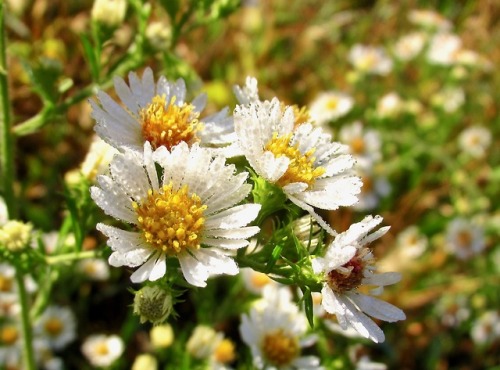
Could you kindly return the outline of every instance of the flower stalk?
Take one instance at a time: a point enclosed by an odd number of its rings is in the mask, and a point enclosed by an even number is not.
[[[25,369],[30,370],[35,370],[36,368],[33,348],[32,327],[30,319],[28,303],[27,294],[26,288],[24,282],[24,274],[22,273],[22,269],[18,266],[16,266],[16,281],[18,289],[19,302],[21,307],[21,315],[23,338],[23,357],[24,361]]]

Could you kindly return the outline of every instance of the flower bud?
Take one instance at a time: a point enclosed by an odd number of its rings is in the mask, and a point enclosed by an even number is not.
[[[172,327],[168,324],[161,325],[155,326],[151,329],[150,333],[151,343],[155,349],[162,349],[167,348],[172,345],[174,339],[174,335]]]
[[[94,21],[112,28],[118,27],[124,20],[127,7],[127,0],[95,0],[93,6],[91,13],[92,20]]]
[[[146,286],[135,293],[133,313],[140,316],[140,322],[143,323],[148,321],[156,325],[158,325],[165,321],[169,315],[173,312],[173,302],[172,295],[167,291],[157,286]]]
[[[10,220],[1,227],[0,232],[0,245],[1,245],[12,252],[17,252],[22,250],[27,247],[31,237],[32,225],[28,223],[24,223],[20,221],[14,220]]]

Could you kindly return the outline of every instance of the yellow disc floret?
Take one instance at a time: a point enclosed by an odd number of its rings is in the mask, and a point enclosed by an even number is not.
[[[285,173],[277,182],[278,185],[282,187],[290,183],[301,182],[308,184],[309,187],[312,186],[317,178],[325,173],[325,169],[322,167],[314,167],[315,156],[313,157],[315,150],[314,148],[304,153],[299,152],[298,144],[290,147],[290,142],[293,134],[280,137],[275,132],[272,139],[265,145],[265,150],[272,152],[277,157],[286,156],[291,160]]]
[[[145,241],[154,248],[162,251],[170,255],[175,255],[187,249],[199,249],[205,220],[202,213],[206,210],[207,206],[202,204],[200,197],[195,194],[189,194],[189,190],[186,184],[179,189],[174,191],[172,183],[165,185],[158,191],[149,190],[147,198],[140,204],[134,202],[133,206],[137,214],[138,225],[142,232]]]
[[[62,332],[63,328],[63,324],[60,319],[53,317],[47,320],[44,325],[44,328],[47,334],[51,336],[57,336]]]
[[[286,366],[292,363],[295,358],[300,354],[300,347],[297,338],[287,333],[283,329],[279,329],[266,334],[262,341],[261,346],[262,353],[269,363],[277,367]]]
[[[140,111],[140,116],[142,124],[142,133],[145,140],[149,141],[154,149],[164,145],[169,150],[174,146],[184,141],[189,143],[196,139],[196,131],[200,129],[200,124],[198,120],[199,113],[195,112],[192,104],[175,105],[175,96],[167,103],[164,95],[160,96],[156,95],[148,106]]]

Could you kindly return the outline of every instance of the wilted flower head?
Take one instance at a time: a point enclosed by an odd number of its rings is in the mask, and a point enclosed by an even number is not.
[[[140,316],[140,322],[143,323],[148,321],[156,325],[163,323],[173,312],[173,298],[171,292],[155,285],[156,286],[146,286],[135,292],[133,313]]]
[[[146,68],[141,79],[133,71],[129,75],[130,87],[119,76],[114,79],[115,91],[126,107],[121,106],[103,91],[99,91],[97,95],[99,103],[93,100],[89,101],[93,109],[92,115],[96,121],[95,130],[101,138],[116,148],[127,147],[139,152],[143,149],[145,141],[149,141],[153,149],[164,147],[170,150],[179,143],[184,142],[190,145],[199,142],[201,146],[216,148],[228,155],[235,155],[237,148],[231,145],[236,139],[234,132],[232,117],[228,116],[227,108],[214,114],[201,119],[200,115],[206,104],[206,94],[199,95],[191,102],[186,101],[186,86],[184,80],[180,79],[175,82],[170,82],[162,75],[155,84],[152,69]]]
[[[448,250],[456,255],[459,259],[466,260],[479,253],[485,248],[484,230],[478,225],[471,221],[461,218],[455,218],[448,224],[446,234],[446,245]]]
[[[463,152],[475,158],[481,158],[485,156],[487,150],[490,145],[492,140],[492,136],[490,131],[486,128],[481,126],[471,126],[462,131],[458,139],[459,145]]]
[[[311,104],[309,110],[311,118],[317,125],[325,125],[347,114],[352,108],[354,104],[353,98],[347,94],[335,91],[327,91],[319,94]]]
[[[357,71],[368,74],[387,75],[392,69],[392,60],[387,55],[385,51],[382,47],[366,46],[368,45],[355,44],[351,49],[348,57],[349,61]]]
[[[90,336],[85,339],[82,345],[81,350],[84,355],[91,364],[96,367],[108,367],[121,356],[125,348],[123,340],[118,335],[112,335],[96,334]]]
[[[361,222],[351,225],[348,230],[336,236],[333,242],[328,246],[324,257],[314,257],[312,261],[313,271],[323,279],[322,300],[322,305],[327,312],[336,316],[340,325],[343,329],[351,327],[358,331],[363,337],[368,338],[376,342],[383,342],[385,337],[383,332],[366,314],[380,320],[391,322],[405,319],[405,314],[397,307],[370,296],[360,293],[357,289],[363,285],[372,285],[380,288],[398,282],[401,278],[399,273],[385,273],[375,274],[374,258],[372,252],[365,246],[388,232],[389,227],[383,227],[369,235],[370,231],[383,221],[380,216],[367,216]],[[372,294],[377,293],[373,289]]]

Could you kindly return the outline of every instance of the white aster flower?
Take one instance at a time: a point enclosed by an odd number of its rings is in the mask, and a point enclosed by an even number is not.
[[[366,245],[382,236],[388,231],[389,227],[384,227],[370,234],[368,233],[383,221],[380,216],[367,216],[361,222],[351,225],[348,230],[336,236],[334,240],[328,247],[324,257],[315,257],[312,261],[312,266],[315,273],[322,277],[323,281],[322,298],[322,305],[328,313],[335,314],[341,327],[345,329],[351,327],[357,330],[363,337],[368,338],[376,342],[382,342],[386,339],[383,332],[367,315],[388,322],[392,322],[405,319],[405,314],[395,306],[370,296],[358,292],[358,288],[363,285],[374,286],[379,288],[372,291],[372,295],[377,293],[381,287],[393,284],[400,280],[400,273],[387,273],[375,274],[374,257]]]
[[[500,318],[498,312],[494,311],[486,311],[474,322],[470,333],[472,338],[475,343],[479,345],[483,345],[492,343],[500,337]]]
[[[449,33],[438,33],[431,38],[427,52],[427,59],[429,63],[441,65],[445,65],[445,66],[454,64],[456,61],[457,55],[462,47],[462,41],[459,36]]]
[[[82,345],[81,350],[84,355],[91,364],[96,367],[108,367],[120,357],[124,350],[124,342],[119,336],[113,335],[95,334],[86,338]]]
[[[18,368],[22,354],[22,331],[19,323],[8,320],[0,320],[0,366]]]
[[[341,206],[349,206],[355,203],[361,186],[360,179],[349,172],[355,161],[347,152],[348,148],[344,145],[331,141],[331,136],[323,132],[321,128],[306,123],[296,126],[292,108],[287,108],[283,113],[278,100],[274,99],[270,102],[258,102],[243,106],[237,106],[234,113],[236,130],[240,144],[249,163],[255,172],[267,181],[280,187],[291,201],[311,214],[321,226],[333,234],[335,233],[320,216],[315,213],[313,207],[328,210],[334,210]]]
[[[356,167],[365,170],[371,170],[374,164],[381,159],[381,141],[379,132],[373,129],[366,129],[361,122],[357,121],[353,123],[342,127],[339,133],[340,142],[347,144],[350,152],[354,157],[356,161]]]
[[[418,56],[423,49],[427,41],[427,34],[420,32],[413,32],[399,38],[392,48],[393,53],[399,60],[404,61],[408,61],[413,59]]]
[[[356,44],[350,49],[348,57],[349,61],[354,67],[354,68],[360,72],[368,74],[387,75],[392,69],[393,64],[391,59],[387,55],[384,49],[385,48]]]
[[[104,281],[108,279],[110,275],[109,267],[107,263],[103,260],[98,258],[93,258],[89,259],[85,259],[78,262],[77,266],[77,270],[91,280],[98,281]]]
[[[352,108],[354,104],[353,98],[347,94],[335,91],[327,91],[319,94],[311,104],[309,110],[311,118],[315,123],[321,126],[327,124],[331,121],[333,121],[347,114]]]
[[[136,283],[148,280],[155,281],[166,274],[166,257],[175,257],[179,259],[183,275],[190,284],[204,287],[209,276],[219,274],[236,275],[239,268],[230,256],[237,249],[248,245],[247,239],[260,231],[257,226],[244,226],[256,218],[260,209],[259,204],[246,204],[236,205],[244,200],[251,190],[251,185],[245,183],[249,173],[243,172],[235,174],[235,165],[225,165],[225,157],[219,156],[213,157],[211,152],[195,144],[190,148],[184,141],[169,151],[163,146],[153,152],[148,141],[144,146],[144,155],[128,150],[116,156],[110,166],[110,176],[99,176],[98,185],[91,188],[91,194],[96,203],[108,214],[135,226],[137,230],[127,231],[100,223],[97,228],[108,237],[108,244],[113,250],[108,262],[113,266],[142,266],[131,275],[131,280]],[[160,182],[156,169],[157,165],[162,171]]]
[[[271,287],[264,290],[264,299],[260,301],[251,308],[249,314],[243,314],[239,330],[243,341],[249,346],[253,357],[254,366],[259,369],[322,369],[318,358],[314,356],[301,356],[302,348],[312,345],[317,339],[313,336],[306,336],[308,325],[306,318],[291,301],[287,301],[289,296],[274,293],[283,293],[285,289],[276,290]]]
[[[236,139],[233,127],[233,121],[226,108],[221,111],[200,120],[200,114],[206,104],[206,94],[199,95],[191,102],[186,102],[186,84],[181,78],[175,82],[170,82],[162,75],[155,84],[152,70],[147,68],[140,79],[133,71],[129,75],[130,87],[120,78],[116,77],[114,81],[116,92],[125,106],[121,106],[102,90],[97,93],[98,102],[91,100],[90,103],[93,109],[92,115],[96,122],[95,130],[102,139],[116,148],[127,147],[141,152],[145,141],[149,141],[154,149],[164,146],[169,150],[181,142],[192,144],[199,141],[202,146],[216,147],[228,155],[235,155],[236,147],[231,145]]]
[[[377,103],[376,112],[377,116],[384,118],[387,117],[393,117],[399,114],[403,108],[403,102],[400,96],[396,92],[392,92],[384,95]]]
[[[481,252],[485,247],[485,238],[483,229],[478,225],[468,220],[461,218],[455,218],[448,224],[446,234],[446,245],[449,251],[455,254],[459,259],[466,260]]]
[[[410,22],[419,26],[436,30],[441,31],[449,31],[452,27],[452,23],[447,19],[440,14],[436,12],[431,10],[421,9],[413,9],[408,14],[408,18]]]
[[[491,143],[492,139],[491,132],[487,128],[479,126],[472,126],[462,131],[458,139],[459,145],[463,152],[475,158],[481,158],[485,156],[487,150]]]
[[[41,338],[45,339],[53,350],[58,350],[62,349],[76,338],[76,320],[71,310],[67,307],[53,306],[49,306],[36,321],[35,328],[35,333]]]

